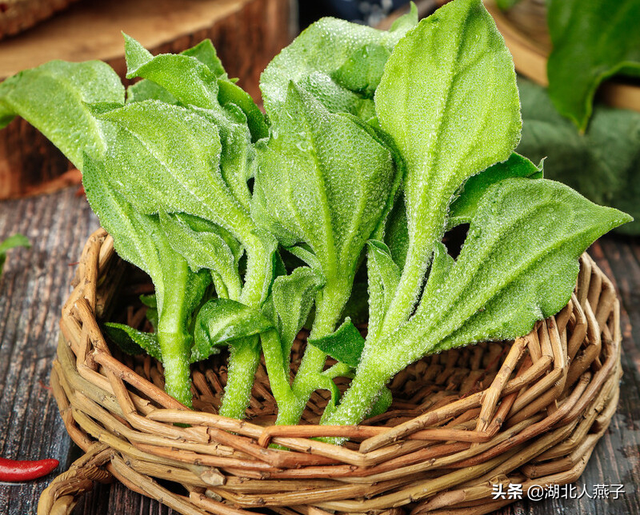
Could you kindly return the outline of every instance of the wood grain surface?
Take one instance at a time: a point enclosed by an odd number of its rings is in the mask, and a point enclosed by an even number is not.
[[[99,225],[83,197],[76,196],[76,188],[69,188],[54,194],[21,200],[0,202],[0,240],[16,232],[26,234],[33,243],[32,249],[16,249],[10,252],[0,284],[0,455],[18,459],[57,458],[61,463],[60,472],[78,457],[77,449],[70,443],[47,385],[57,342],[59,312],[66,296],[76,261],[87,238]],[[634,515],[640,513],[638,489],[640,482],[640,240],[607,236],[592,247],[590,252],[600,266],[617,284],[622,304],[623,354],[622,361],[624,373],[618,410],[607,433],[598,444],[584,474],[576,485],[580,493],[584,487],[591,495],[597,485],[623,484],[624,492],[619,499],[608,498],[550,499],[539,501],[524,500],[499,511],[500,515],[530,514],[535,515]],[[83,498],[74,510],[74,515],[170,515],[172,510],[131,492],[118,483],[99,487]],[[8,515],[35,515],[39,494],[54,476],[42,480],[24,484],[0,484],[0,513]]]

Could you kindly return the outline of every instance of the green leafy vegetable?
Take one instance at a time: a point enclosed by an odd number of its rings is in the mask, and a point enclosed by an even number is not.
[[[0,84],[1,118],[26,114],[83,165],[86,195],[122,257],[150,274],[156,294],[141,298],[155,333],[146,333],[121,324],[107,323],[104,330],[129,353],[145,350],[164,364],[166,391],[187,405],[191,402],[189,365],[229,347],[228,377],[220,415],[243,418],[262,351],[278,411],[277,424],[297,424],[312,393],[320,388],[331,393],[321,424],[358,423],[368,415],[382,413],[392,402],[386,383],[408,364],[434,352],[479,341],[514,338],[528,332],[536,321],[556,313],[568,301],[578,273],[578,257],[599,235],[631,219],[617,210],[596,206],[566,186],[542,178],[542,169],[514,151],[520,136],[519,100],[511,58],[480,0],[454,0],[418,24],[416,6],[387,32],[326,18],[306,30],[267,67],[260,80],[268,119],[240,87],[230,80],[209,41],[177,55],[153,55],[126,36],[128,76],[143,79],[129,88],[127,101],[100,64],[51,63]],[[454,260],[443,241],[446,228],[469,223],[469,230],[460,255]],[[291,380],[291,353],[294,340],[305,323],[311,331],[299,368]],[[78,82],[83,73],[106,74],[106,85],[89,87]],[[352,321],[362,317],[362,308],[369,310],[366,339]],[[340,376],[353,380],[343,398],[334,380]],[[52,104],[66,112],[47,116]],[[338,361],[328,368],[327,355]],[[48,86],[47,100],[38,98]]]
[[[548,5],[548,24],[553,46],[548,62],[549,94],[559,112],[572,120],[581,131],[585,130],[592,112],[593,99],[597,88],[603,80],[619,73],[640,76],[640,32],[637,27],[640,16],[640,3],[636,0],[621,0],[614,2],[606,0],[549,0]]]
[[[436,242],[442,237],[448,205],[453,195],[463,181],[493,164],[509,157],[519,138],[521,126],[518,97],[512,60],[490,16],[479,1],[462,0],[447,4],[433,15],[425,19],[398,44],[388,62],[375,99],[380,125],[394,140],[406,164],[407,169],[404,186],[409,245],[400,284],[386,314],[383,326],[388,328],[401,322],[410,314]]]
[[[382,386],[401,369],[428,353],[479,341],[510,339],[528,333],[536,321],[556,313],[568,302],[578,273],[578,258],[591,241],[630,218],[619,211],[594,205],[564,185],[542,179],[532,180],[519,178],[505,180],[490,187],[479,204],[461,254],[455,262],[443,253],[444,260],[434,260],[426,291],[413,318],[383,337],[367,342],[354,381],[337,410],[328,420],[327,424],[350,424],[364,417]]]

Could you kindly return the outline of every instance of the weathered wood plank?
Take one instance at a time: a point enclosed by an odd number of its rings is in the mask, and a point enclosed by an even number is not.
[[[69,283],[75,269],[68,264],[76,261],[89,234],[99,226],[84,199],[75,196],[75,187],[53,195],[0,203],[0,240],[16,232],[24,233],[32,243],[32,249],[15,249],[10,252],[0,282],[0,455],[17,459],[39,459],[52,456],[61,462],[61,470],[69,465],[70,443],[48,385],[51,366],[58,340],[58,324],[60,309],[69,290]],[[21,515],[34,513],[40,493],[52,477],[26,484],[0,484],[0,503],[2,514]]]

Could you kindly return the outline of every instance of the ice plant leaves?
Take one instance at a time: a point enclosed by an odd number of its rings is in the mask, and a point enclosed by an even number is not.
[[[640,17],[640,3],[636,0],[620,0],[613,2],[606,0],[550,0],[548,4],[548,24],[553,46],[548,62],[549,94],[559,112],[573,121],[583,133],[591,115],[594,95],[599,84],[605,79],[617,73],[623,73],[640,76],[640,32],[637,27]]]
[[[413,5],[411,12],[405,15],[394,24],[389,32],[383,31],[333,18],[324,18],[313,24],[304,31],[269,64],[261,76],[260,84],[267,113],[274,120],[280,115],[281,109],[287,98],[290,81],[298,83],[313,73],[324,74],[327,78],[335,72],[342,77],[343,86],[355,84],[358,90],[363,86],[367,89],[380,79],[371,75],[372,69],[381,70],[377,62],[371,68],[356,57],[364,52],[386,53],[391,51],[400,38],[417,23],[417,9]],[[337,72],[350,59],[360,62],[358,66],[359,77],[346,77],[346,73]],[[336,85],[345,92],[352,91],[345,87]]]
[[[286,247],[300,242],[307,244],[320,264],[322,274],[327,281],[351,282],[360,253],[366,241],[379,223],[380,217],[387,205],[395,178],[395,169],[391,153],[372,133],[353,117],[330,113],[308,93],[291,84],[285,109],[278,132],[259,151],[259,168],[255,178],[253,213],[257,220],[280,239]]]
[[[4,127],[16,116],[20,116],[39,130],[61,150],[73,163],[78,169],[83,170],[83,153],[100,156],[106,151],[106,144],[98,122],[92,115],[88,104],[99,103],[124,104],[124,88],[117,74],[105,63],[98,61],[89,61],[81,63],[72,63],[60,61],[52,61],[35,68],[21,72],[0,84],[0,129]]]
[[[220,415],[242,418],[248,404],[262,346],[272,392],[278,404],[278,423],[296,423],[313,391],[326,388],[332,395],[321,423],[354,423],[389,406],[391,398],[384,386],[395,373],[425,354],[483,339],[510,338],[527,332],[535,321],[558,311],[569,298],[577,270],[577,256],[599,235],[629,218],[614,210],[595,206],[564,186],[537,178],[540,169],[513,153],[520,131],[519,105],[512,63],[501,38],[479,0],[454,0],[418,25],[415,7],[386,32],[327,18],[314,24],[270,64],[261,79],[268,122],[247,94],[229,79],[209,41],[178,55],[152,55],[131,38],[126,38],[128,74],[143,80],[131,87],[125,104],[121,87],[103,65],[55,63],[22,74],[0,85],[0,120],[24,113],[83,167],[87,197],[122,257],[150,274],[156,295],[145,299],[154,335],[116,324],[108,325],[112,338],[138,352],[140,345],[164,363],[166,391],[185,404],[190,405],[190,365],[229,345],[229,367]],[[344,305],[366,287],[369,295],[369,327],[366,341],[350,320],[353,309]],[[455,261],[442,241],[447,224],[470,223],[467,241]],[[290,375],[290,347],[303,323],[311,323],[310,339],[292,383]],[[349,390],[341,400],[335,377],[354,377]],[[102,73],[108,75],[101,86],[91,81]],[[327,353],[339,362],[326,369]]]
[[[194,361],[205,359],[211,354],[210,348],[224,346],[233,340],[258,335],[273,328],[273,323],[260,312],[236,301],[222,298],[209,300],[200,310],[196,319],[194,352],[197,357]]]
[[[335,414],[327,420],[328,424],[352,423],[363,418],[381,387],[398,371],[426,354],[479,341],[510,339],[528,333],[536,321],[556,313],[566,304],[574,287],[578,271],[578,257],[596,238],[617,226],[630,220],[629,216],[614,209],[597,206],[564,185],[543,179],[512,178],[495,184],[488,189],[479,204],[460,255],[455,262],[444,251],[442,244],[433,261],[431,274],[425,292],[414,316],[402,326],[373,341],[368,340],[354,382]]]
[[[436,241],[442,237],[448,205],[453,194],[466,179],[493,164],[508,158],[519,139],[521,123],[519,112],[519,103],[512,60],[491,18],[479,0],[459,0],[448,4],[423,21],[399,42],[387,63],[375,100],[380,125],[394,140],[407,166],[404,189],[408,230],[409,248],[400,286],[387,317],[397,321],[409,315]]]
[[[189,55],[179,54],[161,54],[155,57],[136,41],[125,34],[125,55],[127,62],[127,78],[141,77],[152,81],[168,91],[185,105],[193,105],[205,108],[215,108],[218,104],[218,86],[216,73],[208,66],[196,58]]]

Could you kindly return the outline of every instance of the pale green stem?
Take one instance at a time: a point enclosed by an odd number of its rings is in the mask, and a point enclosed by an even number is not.
[[[303,358],[292,386],[293,393],[298,402],[286,410],[279,410],[277,424],[290,425],[298,423],[312,392],[321,387],[332,379],[322,374],[327,356],[324,352],[312,345],[307,345]],[[332,288],[328,285],[317,295],[316,314],[311,335],[312,338],[319,338],[331,334],[340,318],[347,297],[341,292],[341,288]]]
[[[260,346],[258,337],[239,339],[231,344],[228,369],[227,383],[220,412],[221,415],[240,419],[244,418],[246,410],[249,404],[257,367],[260,356]],[[246,245],[248,257],[248,266],[245,284],[239,299],[235,299],[250,307],[259,308],[265,283],[268,279],[265,263],[267,250],[259,239],[253,235]]]
[[[227,380],[223,402],[219,412],[220,415],[232,418],[240,419],[244,418],[246,410],[249,404],[256,371],[259,362],[260,348],[258,336],[253,336],[237,340],[230,344],[230,353]]]
[[[158,329],[157,334],[162,356],[163,365],[165,373],[165,390],[172,396],[187,406],[191,407],[190,372],[189,354],[192,342],[191,336],[185,331],[187,316],[187,305],[184,299],[184,292],[188,286],[189,270],[187,262],[179,256],[172,260],[165,260],[164,278],[166,283],[162,300],[159,311]]]

